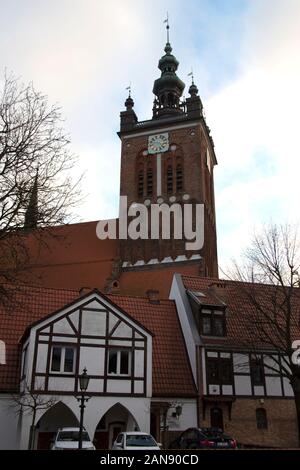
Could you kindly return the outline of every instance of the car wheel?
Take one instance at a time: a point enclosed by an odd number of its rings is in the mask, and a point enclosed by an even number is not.
[[[188,448],[191,449],[198,449],[198,448],[197,444],[193,443],[191,444],[190,444]]]

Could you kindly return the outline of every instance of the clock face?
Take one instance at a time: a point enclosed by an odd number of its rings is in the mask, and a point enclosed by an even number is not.
[[[148,150],[149,154],[154,154],[168,151],[169,147],[169,144],[168,133],[162,133],[164,134],[160,134],[149,136],[148,141]]]

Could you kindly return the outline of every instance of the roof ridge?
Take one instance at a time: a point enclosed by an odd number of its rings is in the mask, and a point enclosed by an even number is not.
[[[238,280],[232,279],[224,279],[205,277],[201,276],[189,275],[181,274],[182,278],[186,278],[199,280],[204,281],[213,281],[219,283],[226,282],[224,283],[233,284],[237,284],[258,286],[265,287],[274,287],[272,288],[284,287],[289,288],[288,284],[285,286],[267,283]],[[294,288],[297,289],[297,287]]]
[[[22,289],[31,288],[38,289],[42,291],[48,290],[53,291],[67,292],[71,292],[78,293],[79,297],[80,293],[78,289],[63,288],[53,287],[40,286],[36,284],[18,283],[19,284],[9,283],[4,283],[2,284],[5,288],[6,285],[8,289],[9,288]],[[94,290],[94,288],[90,290]]]
[[[146,296],[140,296],[129,294],[125,294],[109,293],[104,294],[107,296],[121,297],[125,298],[129,298],[143,300],[149,302],[149,298]],[[166,302],[164,301],[173,302],[173,299],[166,298],[160,299],[162,298],[157,299],[161,302]]]

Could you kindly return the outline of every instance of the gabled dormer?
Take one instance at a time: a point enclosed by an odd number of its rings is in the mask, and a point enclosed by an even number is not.
[[[226,337],[227,330],[226,325],[226,304],[216,296],[212,289],[205,289],[207,290],[197,291],[187,290],[187,294],[198,330],[200,336],[207,337],[217,337],[219,338]]]

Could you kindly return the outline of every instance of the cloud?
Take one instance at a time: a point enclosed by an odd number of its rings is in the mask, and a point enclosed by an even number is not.
[[[244,39],[244,53],[241,59],[239,77],[219,92],[211,97],[206,104],[209,123],[213,131],[220,168],[216,169],[217,216],[218,220],[220,265],[227,264],[229,256],[238,256],[241,251],[249,242],[255,225],[271,219],[278,223],[298,219],[297,187],[300,167],[298,135],[300,96],[299,86],[300,78],[300,61],[299,57],[300,39],[298,32],[298,26],[300,19],[300,4],[292,0],[287,2],[254,2],[248,18],[248,24]]]
[[[163,22],[167,9],[170,13],[172,49],[180,62],[179,75],[187,84],[187,75],[192,65],[215,143],[219,165],[215,170],[218,235],[220,264],[224,265],[232,255],[237,256],[248,241],[254,226],[271,217],[277,221],[296,218],[298,211],[298,176],[299,172],[298,113],[300,106],[300,37],[298,33],[300,18],[300,2],[296,0],[230,0],[204,0],[200,3],[196,0],[165,0],[149,2],[145,0],[114,0],[109,3],[97,0],[55,0],[41,2],[37,0],[12,0],[1,5],[0,53],[3,65],[12,70],[26,82],[33,81],[36,88],[48,94],[50,102],[60,102],[66,119],[66,129],[70,132],[73,150],[80,158],[76,172],[86,171],[84,191],[89,195],[79,211],[80,218],[88,220],[115,216],[118,210],[120,142],[116,134],[119,124],[119,114],[126,96],[125,87],[132,81],[135,109],[140,120],[150,118],[152,105],[152,83],[159,73],[157,63],[162,53],[165,39]]]

